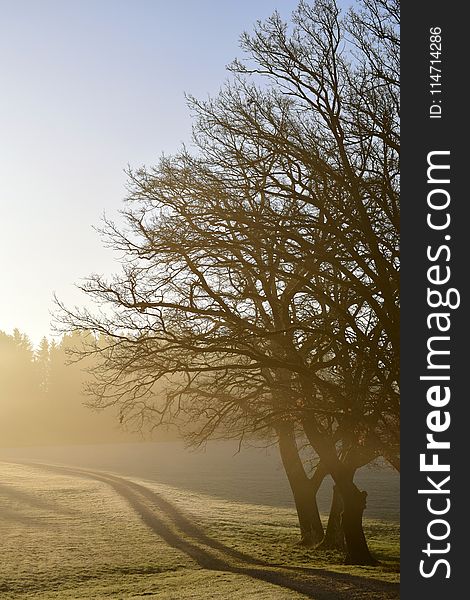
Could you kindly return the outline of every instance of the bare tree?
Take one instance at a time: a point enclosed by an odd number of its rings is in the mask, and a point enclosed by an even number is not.
[[[319,531],[315,492],[325,473],[331,474],[341,495],[348,563],[374,564],[361,527],[366,495],[354,483],[354,470],[380,454],[397,465],[398,403],[398,104],[396,72],[396,4],[380,0],[365,0],[362,12],[351,12],[343,21],[334,2],[323,0],[311,5],[301,1],[289,29],[276,14],[241,40],[249,60],[231,65],[235,77],[215,99],[202,102],[189,98],[195,117],[194,140],[199,152],[162,159],[156,167],[129,172],[129,195],[124,229],[107,220],[103,233],[108,244],[122,255],[122,272],[110,280],[93,275],[82,289],[103,307],[101,311],[60,309],[64,328],[92,331],[98,337],[88,350],[102,357],[90,389],[97,405],[119,404],[122,420],[136,419],[141,423],[181,422],[196,444],[215,435],[241,438],[254,435],[277,436],[287,474],[293,490],[303,535],[315,537]],[[307,476],[295,442],[300,429],[321,461],[312,481]],[[154,397],[156,384],[168,387],[163,399]]]

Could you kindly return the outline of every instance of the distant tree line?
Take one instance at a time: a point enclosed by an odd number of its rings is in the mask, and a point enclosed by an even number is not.
[[[91,363],[69,364],[66,347],[81,344],[80,335],[76,334],[64,336],[57,342],[43,338],[38,347],[34,348],[27,336],[16,329],[11,335],[0,331],[0,442],[2,447],[12,447],[54,444],[93,443],[130,440],[137,437],[124,434],[117,425],[115,415],[107,413],[95,414],[85,407],[82,393],[87,377],[84,368],[89,368]]]
[[[295,500],[303,543],[346,548],[346,562],[374,565],[361,524],[367,496],[353,481],[356,470],[379,456],[399,470],[399,3],[395,0],[365,0],[342,16],[334,0],[321,0],[311,3],[301,1],[288,25],[276,13],[240,39],[245,58],[230,65],[232,77],[215,98],[203,101],[188,97],[194,119],[193,150],[162,158],[154,167],[129,170],[129,194],[122,214],[124,225],[105,220],[102,232],[106,244],[117,251],[122,269],[110,279],[95,274],[81,287],[96,306],[73,311],[60,303],[59,326],[65,332],[92,332],[77,356],[95,358],[88,390],[95,407],[117,407],[122,422],[154,426],[177,422],[189,443],[200,445],[213,438],[276,440]],[[325,533],[316,506],[316,492],[328,473],[336,485],[329,525]],[[302,447],[316,458],[312,468],[307,468]]]

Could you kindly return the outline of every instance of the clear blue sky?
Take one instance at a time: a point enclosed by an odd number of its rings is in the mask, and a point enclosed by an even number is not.
[[[0,0],[0,222],[0,330],[10,333],[15,326],[29,335],[36,344],[43,335],[49,335],[53,291],[70,304],[82,304],[84,300],[72,285],[91,272],[110,273],[114,270],[111,251],[103,249],[92,225],[98,225],[103,211],[115,216],[125,194],[123,169],[128,165],[152,164],[162,152],[171,153],[190,138],[190,121],[184,98],[185,90],[197,96],[216,93],[227,74],[224,66],[241,53],[238,47],[239,34],[277,9],[288,19],[298,0],[74,0]]]

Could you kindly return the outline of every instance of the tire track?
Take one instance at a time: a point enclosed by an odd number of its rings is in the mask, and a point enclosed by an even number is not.
[[[102,472],[76,468],[38,463],[21,462],[21,464],[44,469],[66,475],[96,480],[108,485],[127,502],[144,523],[172,547],[189,556],[200,568],[217,571],[223,571],[247,576],[297,592],[315,600],[390,600],[399,598],[399,585],[363,577],[332,572],[324,569],[293,567],[269,564],[229,547],[209,536],[176,506],[151,489],[125,478]]]

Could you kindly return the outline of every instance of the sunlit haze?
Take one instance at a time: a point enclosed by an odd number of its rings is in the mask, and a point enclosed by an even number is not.
[[[323,0],[0,0],[0,273],[0,480],[1,598],[84,600],[146,598],[160,600],[348,598],[398,600],[400,575],[399,220],[399,0]],[[451,528],[444,516],[429,523],[427,537],[442,545]],[[433,549],[425,552],[435,568],[447,562]]]

